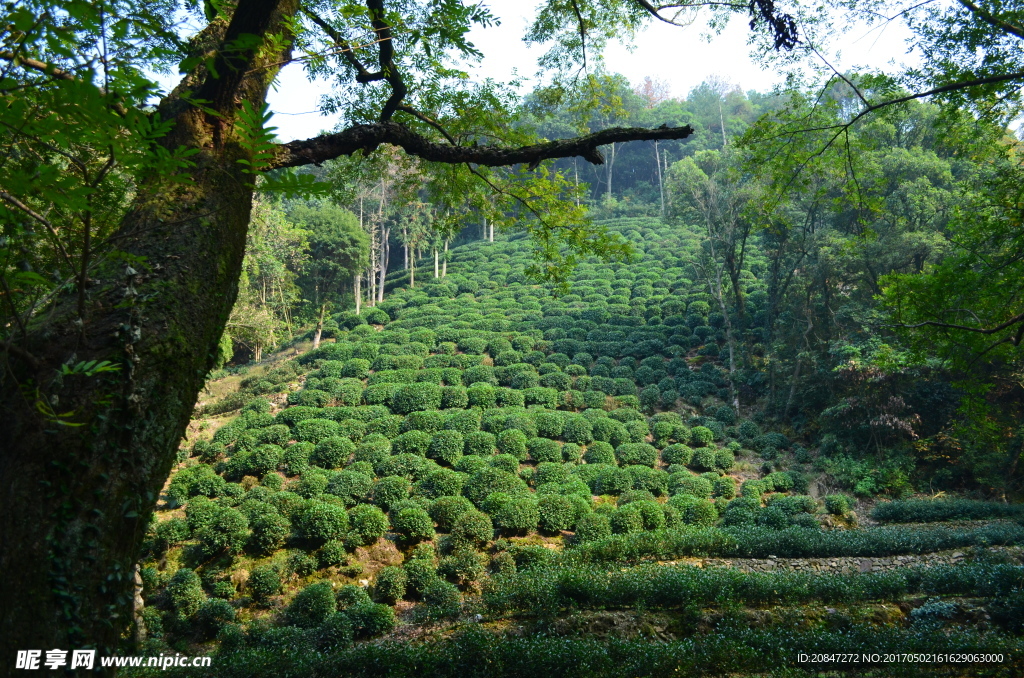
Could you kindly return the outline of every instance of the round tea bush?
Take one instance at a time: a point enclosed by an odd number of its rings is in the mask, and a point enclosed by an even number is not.
[[[793,488],[793,479],[788,473],[780,472],[772,472],[763,479],[770,489],[777,492],[786,492]]]
[[[487,460],[490,467],[497,468],[512,474],[517,474],[519,470],[519,460],[513,456],[508,454],[495,454]]]
[[[315,447],[311,456],[312,463],[322,468],[331,469],[339,468],[345,464],[356,448],[355,444],[348,438],[339,436],[331,436],[320,441]]]
[[[403,432],[417,430],[432,434],[443,429],[448,414],[433,410],[419,411],[409,414],[402,423],[402,428]]]
[[[417,483],[417,491],[420,495],[431,498],[460,495],[461,491],[466,479],[465,475],[446,468],[441,468],[427,474],[422,480]]]
[[[694,426],[690,432],[690,443],[699,447],[708,447],[714,440],[714,433],[708,428],[704,426]]]
[[[618,446],[615,450],[615,456],[618,462],[622,465],[629,465],[633,464],[652,467],[656,464],[658,456],[657,449],[646,443],[628,443]]]
[[[743,420],[737,428],[740,437],[746,439],[754,439],[760,435],[760,428],[756,423],[750,420]]]
[[[451,532],[458,519],[464,514],[474,509],[472,502],[461,496],[442,496],[432,502],[429,511],[431,517],[437,525],[439,529],[445,532]]]
[[[590,513],[581,517],[578,521],[575,528],[575,541],[582,543],[593,541],[610,537],[612,533],[612,529],[609,517],[607,516],[594,513]]]
[[[691,459],[690,466],[700,471],[710,471],[716,468],[716,460],[717,450],[712,447],[702,447],[695,450]]]
[[[339,423],[332,420],[326,419],[314,419],[300,420],[295,426],[297,439],[301,442],[309,442],[315,444],[325,439],[339,434]]]
[[[662,450],[661,457],[664,462],[669,465],[674,464],[687,465],[691,462],[693,455],[693,450],[686,445],[677,443],[670,445]]]
[[[316,500],[311,500],[297,517],[296,526],[300,533],[308,539],[322,542],[343,538],[349,529],[348,515],[344,509],[336,505]]]
[[[518,429],[507,429],[498,434],[497,440],[497,446],[500,452],[504,454],[509,454],[521,461],[525,460],[527,456],[527,437],[525,433]]]
[[[462,513],[455,520],[451,529],[452,538],[457,542],[475,547],[480,547],[490,542],[494,535],[494,527],[491,519],[487,514],[475,509],[471,509]]]
[[[289,624],[303,628],[312,628],[322,623],[332,614],[336,611],[337,607],[333,588],[329,582],[324,581],[311,584],[299,592],[285,611],[285,616]]]
[[[287,475],[293,476],[298,475],[306,471],[309,467],[309,460],[315,447],[312,443],[304,442],[299,442],[285,449],[280,467]]]
[[[539,412],[534,418],[537,426],[538,436],[554,439],[562,435],[564,424],[563,416],[559,413],[554,411],[546,412]]]
[[[494,467],[490,467],[481,470],[471,476],[463,489],[463,494],[478,507],[485,500],[487,496],[495,492],[501,492],[511,495],[522,494],[528,491],[524,482],[513,473]]]
[[[490,455],[494,452],[497,442],[496,436],[491,433],[483,431],[475,431],[464,436],[464,453],[468,455]]]
[[[293,485],[296,494],[306,499],[310,499],[318,497],[324,493],[328,485],[328,477],[321,472],[313,470],[310,470],[302,474],[298,482]]]
[[[480,427],[480,413],[476,410],[464,410],[449,416],[445,423],[444,429],[456,431],[465,436],[479,431]]]
[[[852,503],[849,497],[842,494],[833,494],[825,497],[824,502],[825,510],[832,515],[842,516],[849,512],[852,507]]]
[[[478,455],[468,455],[461,458],[454,466],[455,470],[468,475],[471,475],[488,466],[488,460],[484,456]]]
[[[562,461],[572,464],[575,464],[580,462],[583,456],[584,451],[582,447],[575,443],[566,443],[561,446]]]
[[[281,586],[281,577],[280,572],[276,566],[272,565],[261,565],[252,569],[248,579],[246,585],[253,599],[258,602],[265,601],[272,596],[277,594],[280,590]]]
[[[716,451],[715,462],[715,468],[725,471],[731,470],[735,463],[735,456],[733,450],[726,448],[721,448]]]
[[[354,505],[369,495],[373,485],[372,478],[364,474],[348,470],[343,470],[333,475],[327,485],[326,492],[342,498],[347,505]]]
[[[745,480],[740,487],[740,493],[742,497],[748,497],[760,500],[761,496],[767,492],[768,490],[767,484],[762,480]]]
[[[428,456],[449,465],[453,465],[463,455],[464,441],[462,434],[455,430],[443,430],[434,434],[431,440],[428,450]]]
[[[589,444],[583,458],[587,464],[616,464],[615,451],[611,444],[601,441],[596,441]]]
[[[420,430],[410,430],[395,437],[392,441],[392,449],[395,454],[409,453],[421,456],[425,456],[429,448],[432,438],[430,434]]]
[[[545,438],[537,437],[528,440],[528,449],[529,455],[535,462],[561,462],[562,458],[561,450],[559,445],[556,441]]]
[[[188,568],[181,568],[172,577],[166,588],[166,594],[177,619],[183,621],[196,614],[206,599],[206,595],[202,588],[201,581],[198,574]]]
[[[736,494],[736,485],[734,479],[728,476],[724,476],[712,481],[713,491],[713,496],[728,499],[734,498]]]
[[[407,542],[415,542],[433,539],[435,535],[434,524],[427,512],[419,508],[403,508],[393,515],[391,521],[393,529]]]
[[[284,517],[275,511],[254,517],[250,520],[251,532],[249,536],[250,548],[257,553],[264,554],[269,554],[282,547],[291,533],[291,523]]]
[[[468,397],[467,390],[461,386],[447,386],[442,388],[441,403],[441,407],[447,409],[462,409],[468,407]]]
[[[328,542],[318,550],[317,554],[318,563],[320,568],[342,565],[347,559],[347,555],[344,543],[340,541],[334,540]]]
[[[710,498],[713,490],[712,484],[708,479],[685,472],[672,474],[669,479],[669,491],[671,495],[682,494],[686,494],[705,499]]]
[[[572,502],[567,497],[556,495],[547,495],[540,498],[538,502],[539,520],[539,526],[542,531],[552,534],[556,534],[562,530],[568,530],[573,526],[576,510]]]
[[[639,508],[634,504],[630,504],[623,507],[617,508],[612,514],[610,518],[612,532],[616,534],[624,534],[640,532],[644,530],[643,516]]]
[[[521,534],[536,529],[539,519],[539,513],[537,501],[530,495],[524,495],[510,496],[503,493],[494,493],[485,499],[485,509],[490,515],[495,527],[507,533],[514,534]]]
[[[718,521],[718,513],[714,504],[710,501],[690,495],[680,494],[670,498],[669,505],[679,510],[680,521],[684,524],[702,527],[712,527]]]
[[[629,438],[629,442],[636,443],[643,443],[647,438],[649,431],[649,427],[645,421],[636,420],[632,421],[628,421],[624,425]]]
[[[405,596],[408,583],[407,573],[401,567],[387,566],[378,571],[373,584],[373,598],[377,601],[392,605]]]
[[[566,442],[580,444],[586,444],[590,442],[594,439],[592,423],[584,417],[579,415],[570,415],[566,417],[563,425],[562,436]]]
[[[545,484],[552,483],[559,483],[568,482],[570,475],[570,469],[567,465],[556,462],[542,462],[538,464],[534,478],[535,482],[538,487]]]
[[[485,409],[493,408],[496,404],[497,394],[497,389],[491,385],[486,383],[473,383],[467,390],[467,397],[469,406]]]
[[[390,526],[388,518],[379,507],[368,504],[360,504],[350,509],[348,513],[351,529],[359,535],[363,545],[370,545],[375,543],[386,533]]]
[[[372,494],[373,503],[387,512],[392,505],[400,501],[407,499],[411,490],[411,484],[409,480],[404,477],[398,476],[389,476],[378,480],[373,489]]]
[[[404,385],[397,389],[392,399],[392,409],[399,414],[406,414],[416,411],[437,409],[441,406],[442,396],[442,389],[439,385],[425,382]]]

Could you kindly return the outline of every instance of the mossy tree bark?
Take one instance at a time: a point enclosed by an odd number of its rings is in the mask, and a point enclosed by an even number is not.
[[[18,650],[98,647],[101,655],[115,649],[131,620],[134,598],[134,573],[145,530],[176,453],[236,297],[253,194],[253,178],[237,160],[251,158],[235,132],[235,115],[244,100],[260,111],[281,52],[260,55],[255,49],[218,57],[222,79],[209,78],[200,66],[158,107],[158,114],[174,121],[172,132],[159,143],[168,148],[196,149],[186,184],[170,189],[158,178],[143,182],[116,237],[124,258],[97,275],[101,282],[90,291],[82,319],[72,298],[31,329],[25,353],[8,351],[9,371],[0,390],[0,408],[5,414],[0,440],[0,657],[6,666]],[[284,20],[297,10],[297,0],[243,0],[231,21],[215,20],[200,37],[209,44],[226,44],[243,34],[266,35],[287,31]],[[61,376],[61,366],[92,360],[111,361],[118,371]],[[180,100],[185,88],[212,102],[205,112]]]

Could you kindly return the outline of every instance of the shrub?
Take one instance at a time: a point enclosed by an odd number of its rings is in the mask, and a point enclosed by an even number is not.
[[[576,510],[572,502],[567,497],[556,495],[547,495],[540,498],[538,502],[539,520],[539,526],[541,530],[550,533],[557,533],[561,530],[568,530],[573,526]]]
[[[483,503],[483,507],[490,515],[495,527],[508,533],[521,534],[537,528],[539,519],[539,513],[537,501],[530,495],[520,495],[512,496],[499,492],[488,495]]]
[[[335,597],[338,609],[346,611],[356,606],[372,602],[367,592],[359,586],[349,584],[341,586],[338,590]]]
[[[1021,519],[1024,515],[1024,505],[961,499],[925,499],[879,502],[874,508],[871,515],[873,519],[880,522],[901,523],[921,523],[954,520],[979,520],[997,518],[1006,518]]]
[[[251,532],[249,536],[249,542],[257,553],[269,554],[283,546],[291,532],[291,524],[288,519],[281,515],[275,511],[254,517],[250,522]]]
[[[449,469],[442,468],[431,472],[422,480],[417,483],[417,491],[420,495],[431,498],[447,496],[456,496],[460,494],[464,483],[466,479],[465,475]]]
[[[725,448],[721,448],[716,451],[715,456],[715,468],[725,471],[731,470],[735,463],[735,458],[734,453],[731,449]]]
[[[610,517],[611,530],[615,534],[625,534],[644,531],[643,516],[639,508],[634,504],[626,504],[628,505],[617,508]]]
[[[173,575],[166,588],[166,594],[176,619],[182,622],[195,615],[206,600],[206,595],[203,591],[199,575],[189,568],[181,568]]]
[[[396,413],[405,414],[421,410],[435,410],[441,406],[442,398],[442,388],[436,384],[424,382],[404,385],[396,390],[392,399],[392,408]]]
[[[432,434],[443,429],[448,415],[439,411],[433,410],[419,411],[410,413],[403,422],[402,427],[403,431],[419,430],[427,433]]]
[[[446,386],[442,388],[440,405],[444,408],[463,409],[469,405],[467,390],[461,386]]]
[[[840,516],[844,515],[850,511],[852,507],[852,502],[848,496],[841,494],[833,494],[824,497],[824,505],[827,512],[834,515]]]
[[[663,449],[661,455],[662,460],[667,464],[672,464],[689,465],[693,456],[693,450],[685,444],[673,444]]]
[[[712,527],[718,519],[718,513],[713,503],[708,500],[685,494],[677,494],[669,500],[669,505],[679,510],[680,521],[684,524],[702,527]]]
[[[586,444],[591,442],[594,438],[592,425],[585,417],[578,415],[571,415],[565,418],[562,433],[563,438],[567,442],[579,444]]]
[[[287,475],[294,476],[303,473],[308,469],[310,457],[315,447],[312,443],[304,442],[299,442],[285,449],[280,467]]]
[[[475,509],[470,509],[460,514],[455,520],[451,529],[451,536],[457,543],[461,543],[475,547],[485,546],[493,537],[494,531],[492,520],[487,514]]]
[[[690,466],[700,471],[710,471],[716,468],[716,460],[717,450],[712,447],[702,447],[695,450],[691,459]]]
[[[316,500],[311,500],[298,516],[296,522],[296,526],[300,533],[308,539],[323,542],[330,540],[342,539],[349,529],[348,515],[342,507]]]
[[[451,555],[442,559],[439,564],[437,572],[440,576],[455,580],[458,584],[465,585],[475,582],[482,578],[486,571],[486,557],[470,548],[456,548]]]
[[[504,454],[509,454],[521,461],[525,460],[527,456],[527,438],[525,433],[518,429],[507,429],[498,434],[497,440],[497,446],[500,452]]]
[[[392,451],[397,454],[408,453],[424,456],[427,454],[432,438],[430,434],[420,430],[410,430],[395,437],[392,441]]]
[[[580,463],[583,455],[583,449],[580,445],[573,443],[564,443],[561,448],[562,461],[572,464]]]
[[[392,605],[405,596],[408,583],[407,573],[401,567],[387,566],[378,571],[373,584],[373,598],[377,601]]]
[[[724,476],[712,481],[713,493],[713,497],[720,497],[726,499],[730,499],[735,498],[736,488],[734,479],[728,476]]]
[[[611,444],[601,441],[596,441],[589,444],[584,455],[584,461],[588,464],[615,464],[615,451]]]
[[[480,413],[476,410],[463,410],[448,417],[444,427],[446,429],[456,431],[465,436],[479,431],[480,427]]]
[[[706,499],[711,496],[713,489],[712,483],[708,479],[685,472],[681,472],[670,475],[669,479],[669,491],[671,495],[684,494],[700,498]]]
[[[246,585],[253,599],[258,602],[266,601],[270,597],[277,594],[280,590],[281,586],[281,577],[280,572],[276,566],[272,565],[263,565],[253,568],[246,583]]]
[[[436,459],[450,465],[454,465],[463,454],[464,442],[463,436],[459,431],[453,430],[443,430],[434,434],[431,440],[428,450],[428,455],[432,458]]]
[[[426,586],[422,593],[423,601],[427,605],[430,616],[435,618],[456,616],[459,610],[460,600],[458,589],[452,584],[441,579],[435,579]]]
[[[705,426],[695,426],[690,431],[690,440],[691,444],[701,447],[707,447],[714,441],[714,434],[710,429]]]
[[[658,454],[656,448],[646,443],[627,443],[619,446],[615,449],[615,457],[621,465],[628,465],[633,464],[652,467],[657,463]]]
[[[330,583],[325,581],[312,584],[306,587],[299,592],[285,611],[285,616],[290,624],[303,628],[312,628],[324,622],[337,608],[334,592]]]
[[[528,491],[525,483],[512,472],[493,467],[489,467],[481,470],[471,476],[463,488],[463,494],[476,505],[480,506],[487,496],[495,492],[501,492],[511,495],[522,494]]]
[[[326,492],[342,498],[347,505],[354,505],[368,496],[373,486],[372,478],[364,474],[348,470],[343,470],[333,475],[330,479],[326,488]]]
[[[431,503],[429,513],[432,519],[443,532],[451,532],[459,517],[468,512],[474,510],[472,502],[461,496],[442,496]]]
[[[388,518],[379,507],[368,504],[360,504],[349,510],[348,514],[351,529],[359,535],[362,544],[367,545],[374,544],[386,533],[390,526]]]
[[[590,513],[580,518],[577,522],[575,529],[575,537],[574,541],[578,543],[592,542],[611,536],[612,532],[611,522],[608,516],[598,514],[594,513]]]
[[[756,451],[761,452],[767,448],[785,449],[790,446],[789,440],[783,435],[779,433],[771,432],[759,436],[753,440],[752,446]]]
[[[213,497],[217,496],[223,491],[225,484],[224,479],[216,474],[211,467],[204,465],[198,465],[181,469],[173,478],[168,489],[168,495],[178,506],[184,503],[192,496],[204,496]]]
[[[649,428],[646,422],[641,420],[633,420],[625,422],[624,426],[629,438],[629,442],[636,443],[643,443],[646,439],[649,432]]]
[[[377,481],[373,488],[372,499],[374,504],[386,511],[390,510],[391,506],[400,501],[407,499],[411,490],[411,484],[409,480],[400,476],[388,476]]]
[[[537,462],[561,462],[562,457],[560,445],[556,441],[546,438],[536,437],[530,439],[527,446],[530,457]]]
[[[427,512],[419,508],[405,508],[398,511],[391,519],[393,529],[407,542],[415,542],[433,539],[435,534],[433,522]]]
[[[330,437],[339,435],[339,424],[333,420],[325,419],[305,419],[296,423],[295,427],[297,437],[300,442],[309,442],[315,444]]]
[[[756,423],[750,420],[744,420],[737,428],[740,437],[746,439],[753,439],[760,435],[760,428]]]
[[[485,409],[491,408],[495,406],[497,397],[497,389],[490,384],[482,383],[474,383],[467,390],[467,397],[469,406]]]
[[[561,436],[564,428],[564,419],[561,413],[551,411],[544,411],[536,414],[534,419],[537,426],[538,436],[554,439]]]
[[[767,492],[768,490],[767,484],[762,480],[747,480],[742,483],[740,487],[740,493],[742,497],[751,497],[760,500],[761,496]]]
[[[489,455],[494,452],[496,445],[496,438],[494,434],[483,431],[475,431],[464,436],[464,453],[468,455]]]
[[[310,458],[315,465],[328,469],[338,468],[344,465],[356,448],[355,444],[347,437],[333,436],[324,439],[317,443]]]
[[[780,472],[772,472],[763,479],[768,486],[774,491],[779,492],[786,492],[793,488],[793,479],[788,473]]]

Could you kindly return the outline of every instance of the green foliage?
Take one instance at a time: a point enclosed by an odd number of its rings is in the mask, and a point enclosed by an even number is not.
[[[392,605],[405,596],[408,583],[408,578],[405,571],[401,567],[389,566],[381,569],[376,575],[373,586],[373,598],[380,602]]]
[[[296,529],[306,538],[314,541],[323,542],[342,539],[349,530],[349,522],[348,515],[344,509],[335,505],[312,499],[298,515],[295,520]]]
[[[326,621],[337,609],[334,591],[329,582],[324,581],[311,584],[300,591],[285,610],[285,616],[290,624],[303,628],[312,628]]]
[[[1024,512],[1024,506],[1017,504],[1010,504],[959,499],[946,499],[942,500],[909,500],[880,502],[876,504],[871,514],[872,519],[885,523],[923,523],[956,520],[976,520],[996,518],[1007,518],[1020,519]]]
[[[428,450],[428,456],[449,465],[454,465],[463,454],[464,445],[465,445],[463,436],[458,430],[444,430],[435,433],[431,440]]]
[[[427,512],[419,508],[403,508],[393,515],[391,521],[393,529],[405,540],[412,543],[420,541],[433,539],[435,535],[433,522]]]
[[[827,512],[831,514],[840,516],[844,515],[850,511],[852,507],[852,503],[847,495],[837,494],[829,495],[824,498],[824,505]]]
[[[362,544],[369,545],[376,543],[386,533],[390,526],[389,520],[382,510],[376,506],[365,504],[360,504],[350,509],[348,513],[351,529],[359,535]]]

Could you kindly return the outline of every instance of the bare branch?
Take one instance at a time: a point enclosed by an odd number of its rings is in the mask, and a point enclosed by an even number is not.
[[[69,255],[61,241],[57,231],[50,221],[24,203],[19,200],[15,197],[4,191],[0,190],[0,198],[21,211],[45,227],[51,234],[59,251],[67,263],[73,270],[74,266]]]
[[[962,330],[987,335],[995,334],[1016,324],[1024,322],[1024,312],[992,328],[981,328],[936,321],[925,321],[913,324],[899,324],[890,326],[908,329],[912,329],[927,326]],[[1024,336],[1020,330],[1017,336],[1019,337]],[[1019,340],[1014,341],[1015,345]]]
[[[508,148],[496,146],[461,146],[436,143],[403,125],[395,122],[384,122],[353,126],[341,132],[304,140],[298,140],[278,146],[276,157],[268,163],[267,170],[321,163],[328,160],[360,151],[371,152],[384,143],[403,148],[408,154],[417,156],[429,161],[449,164],[470,163],[487,166],[506,166],[524,163],[530,165],[548,159],[579,156],[596,165],[604,164],[604,158],[597,148],[604,145],[631,141],[672,140],[685,139],[695,131],[688,125],[682,127],[636,128],[612,128],[580,137],[557,140],[526,146]]]

